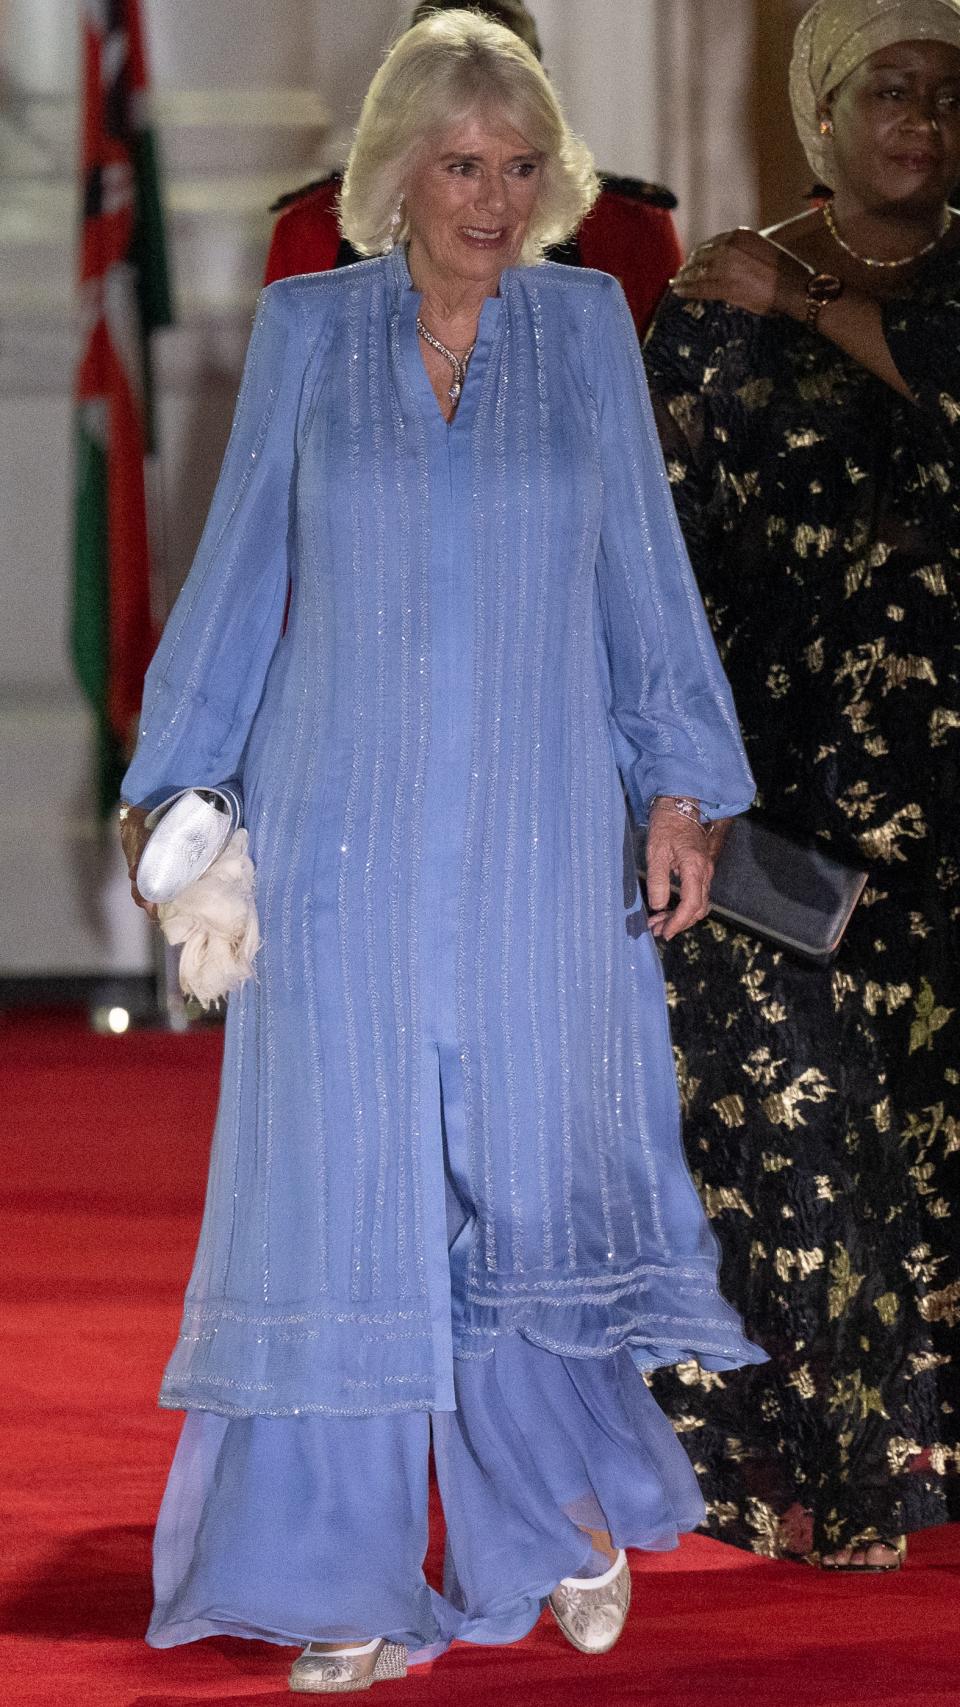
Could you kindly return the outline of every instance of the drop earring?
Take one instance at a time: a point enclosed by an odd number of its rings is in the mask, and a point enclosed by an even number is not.
[[[822,118],[819,125],[820,135],[825,138],[833,135],[833,124],[828,118]]]

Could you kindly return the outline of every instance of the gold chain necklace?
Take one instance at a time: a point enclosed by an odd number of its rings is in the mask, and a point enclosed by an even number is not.
[[[475,348],[475,343],[471,345],[462,358],[458,356],[446,346],[427,328],[419,315],[416,321],[416,328],[419,336],[449,362],[453,370],[453,381],[448,392],[449,399],[455,404],[459,401],[466,375],[467,366]]]
[[[942,241],[951,227],[952,219],[951,209],[946,208],[940,231],[932,240],[914,253],[899,259],[888,260],[869,257],[860,254],[842,237],[837,227],[835,217],[830,202],[824,202],[822,208],[823,218],[832,238],[844,251],[860,264],[873,269],[894,270],[909,266],[934,251]]]

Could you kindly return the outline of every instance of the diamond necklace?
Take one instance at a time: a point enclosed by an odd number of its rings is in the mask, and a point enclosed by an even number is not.
[[[940,231],[932,240],[914,253],[899,259],[881,259],[864,256],[854,249],[841,235],[838,229],[832,208],[829,202],[824,202],[822,208],[824,221],[831,236],[838,245],[857,262],[869,268],[891,270],[902,268],[915,262],[933,252],[943,240],[950,228],[952,220],[951,209],[946,208]]]
[[[476,346],[474,342],[461,358],[457,356],[434,335],[429,330],[418,315],[415,326],[420,337],[447,360],[453,371],[453,381],[448,392],[449,399],[456,404],[461,395],[469,361]]]

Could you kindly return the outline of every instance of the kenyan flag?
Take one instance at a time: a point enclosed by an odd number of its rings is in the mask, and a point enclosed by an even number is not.
[[[83,206],[80,256],[81,350],[77,379],[75,553],[72,647],[76,671],[97,720],[99,804],[105,813],[115,804],[138,716],[144,673],[156,640],[152,615],[144,463],[152,439],[149,340],[152,329],[172,322],[155,147],[146,114],[147,78],[138,0],[82,0],[82,158]]]

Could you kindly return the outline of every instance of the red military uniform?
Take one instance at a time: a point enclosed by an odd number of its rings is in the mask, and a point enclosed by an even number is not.
[[[634,179],[603,176],[600,196],[574,239],[553,253],[553,258],[611,273],[622,285],[641,339],[668,284],[684,259],[671,212],[676,203],[669,190]],[[335,175],[296,191],[275,205],[279,213],[268,254],[265,283],[300,273],[323,271],[359,258],[341,236],[335,211],[341,178]]]

